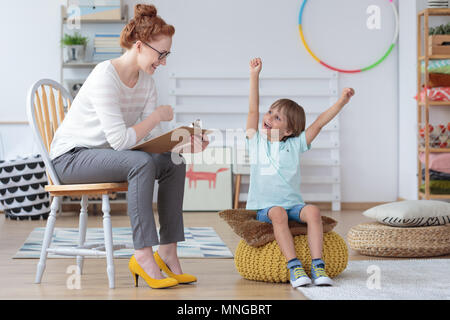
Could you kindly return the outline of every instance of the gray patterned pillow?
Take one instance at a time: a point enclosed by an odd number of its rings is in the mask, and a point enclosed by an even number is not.
[[[369,209],[362,213],[364,215],[374,219],[381,223],[392,226],[403,227],[410,227],[431,226],[442,225],[450,223],[450,203],[434,200],[407,200],[380,205]]]

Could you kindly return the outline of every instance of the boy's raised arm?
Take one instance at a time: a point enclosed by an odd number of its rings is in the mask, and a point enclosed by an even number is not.
[[[262,62],[260,58],[255,58],[250,61],[250,81],[249,104],[249,109],[247,121],[246,132],[246,136],[251,139],[258,129],[259,117],[259,74],[262,68]]]
[[[345,88],[342,93],[340,99],[332,106],[327,110],[321,114],[319,116],[306,130],[305,134],[306,136],[306,141],[308,145],[314,140],[324,126],[330,122],[341,110],[350,100],[350,99],[355,93],[354,89],[350,88]]]

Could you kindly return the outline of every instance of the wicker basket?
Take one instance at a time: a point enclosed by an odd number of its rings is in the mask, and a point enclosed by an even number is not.
[[[429,257],[450,254],[450,225],[435,226],[427,227],[392,227],[376,222],[371,223],[361,224],[351,228],[347,235],[348,244],[353,249],[364,255],[388,257]]]

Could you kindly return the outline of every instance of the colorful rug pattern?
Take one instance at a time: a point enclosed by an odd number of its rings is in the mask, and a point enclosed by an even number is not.
[[[233,258],[233,255],[212,227],[192,227],[190,228],[185,228],[185,241],[178,243],[178,256],[181,258]],[[45,230],[45,228],[35,228],[30,234],[23,245],[13,258],[21,258],[30,259],[39,258]],[[114,258],[130,258],[134,253],[131,228],[127,227],[121,227],[117,228],[113,228],[113,244],[126,244],[128,248],[118,250],[114,252]],[[55,247],[76,247],[78,244],[78,228],[55,228],[52,241],[50,248]],[[103,228],[88,228],[86,236],[86,244],[103,243]],[[49,252],[48,258],[74,258],[69,256],[56,255]],[[157,250],[158,246],[154,246],[152,250]]]

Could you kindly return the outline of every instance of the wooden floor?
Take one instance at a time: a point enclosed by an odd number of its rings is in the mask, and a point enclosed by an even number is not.
[[[35,227],[45,227],[46,221],[16,221],[8,219],[0,213],[0,299],[159,299],[182,300],[197,299],[201,300],[216,299],[222,300],[275,299],[292,300],[305,298],[299,291],[292,289],[291,284],[275,284],[245,280],[236,271],[233,259],[180,259],[185,272],[198,276],[198,283],[191,285],[179,285],[172,288],[159,290],[151,289],[142,281],[136,289],[127,267],[128,259],[115,259],[116,279],[116,289],[109,289],[106,272],[106,260],[91,258],[85,259],[84,272],[81,279],[81,289],[68,289],[66,283],[70,274],[65,273],[69,266],[76,264],[74,259],[48,259],[46,269],[41,284],[33,284],[38,259],[11,259]],[[240,239],[216,213],[196,213],[190,212],[184,214],[185,227],[213,227],[233,253]],[[354,225],[370,221],[358,211],[343,211],[338,213],[334,212],[321,212],[339,221],[335,231],[345,239],[348,231]],[[56,220],[56,227],[79,227],[76,213],[65,213]],[[126,214],[117,213],[112,215],[113,227],[129,227],[129,220]],[[87,227],[102,227],[102,219],[100,215],[90,215]],[[371,257],[360,256],[349,248],[350,260],[375,259]]]

